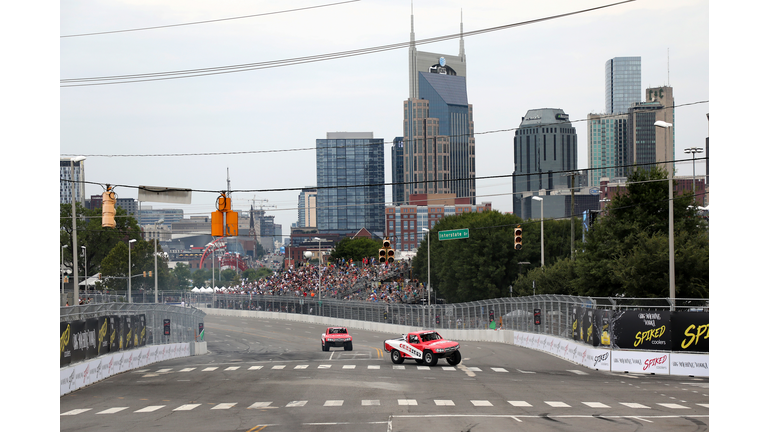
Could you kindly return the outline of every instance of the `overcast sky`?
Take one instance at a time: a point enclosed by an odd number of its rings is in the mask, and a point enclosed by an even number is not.
[[[193,192],[193,205],[184,207],[185,215],[205,215],[214,210],[215,192],[227,189],[227,168],[232,191],[255,191],[316,185],[314,141],[336,131],[369,132],[385,141],[385,180],[391,182],[390,142],[402,133],[402,103],[408,97],[407,48],[340,59],[258,70],[172,80],[60,88],[60,154],[86,156],[86,181],[104,184],[166,186],[213,192]],[[671,84],[677,105],[694,104],[676,109],[676,159],[686,159],[683,148],[705,145],[709,92],[708,2],[696,0],[639,0],[591,12],[465,37],[468,100],[474,107],[477,177],[513,174],[513,130],[529,108],[560,108],[569,114],[579,138],[579,168],[588,168],[586,115],[604,112],[604,63],[617,55],[642,57],[642,88]],[[61,36],[60,45],[61,79],[98,77],[195,69],[289,59],[408,42],[412,8],[410,0],[367,0],[342,3],[338,0],[243,1],[195,2],[114,0],[61,3]],[[459,33],[463,15],[464,33],[568,13],[614,3],[604,0],[530,2],[414,0],[413,7],[416,40]],[[297,191],[233,193],[234,208],[246,210],[254,202],[272,213],[285,232],[297,219]],[[491,201],[495,210],[512,211],[510,179],[478,180],[477,203]],[[458,39],[419,46],[421,50],[457,55]],[[216,22],[85,36],[75,35],[209,21]],[[138,197],[137,189],[118,186],[118,197]],[[305,8],[297,11],[230,20],[221,19]],[[691,162],[678,164],[678,174],[691,174]],[[103,192],[100,185],[87,185],[86,196]],[[179,206],[146,202],[154,208]]]

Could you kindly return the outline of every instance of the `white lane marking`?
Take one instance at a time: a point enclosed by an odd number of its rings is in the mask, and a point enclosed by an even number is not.
[[[73,410],[60,414],[60,416],[70,416],[77,415],[84,412],[91,410],[91,408],[86,408],[88,409],[77,409]]]
[[[370,370],[373,369],[377,370],[380,369],[380,365],[368,365],[368,367],[366,367]]]
[[[362,400],[362,406],[379,406],[380,404],[380,400]]]
[[[432,369],[428,366],[417,366],[417,370],[430,370]]]
[[[405,366],[403,365],[393,365],[393,369],[396,370],[404,370],[405,368]]]
[[[475,373],[463,364],[459,364],[458,367],[461,370],[465,373],[470,377],[475,377],[476,375]]]
[[[467,367],[467,370],[475,372],[481,372],[482,370],[480,368],[476,367]]]
[[[581,402],[584,404],[592,408],[610,408],[610,406],[604,404],[599,402]]]
[[[509,372],[504,368],[492,368],[494,367],[490,368],[495,372]]]
[[[263,368],[263,366],[259,366],[261,365],[257,366],[253,366],[249,367],[248,371],[249,370],[258,370]]]
[[[446,371],[454,371],[456,370],[455,367],[451,366],[443,366],[442,369]]]
[[[578,375],[587,375],[589,374],[583,371],[577,370],[568,370],[566,371],[571,372]]]
[[[571,406],[563,402],[557,401],[545,401],[545,403],[553,407],[557,407],[566,408]]]
[[[344,401],[342,400],[326,400],[323,406],[342,406]]]
[[[525,374],[534,374],[537,373],[532,371],[528,371],[517,369],[515,369],[519,372]]]
[[[307,369],[309,365],[298,365],[293,369]]]
[[[454,402],[451,400],[434,400],[435,404],[439,406],[455,406]]]
[[[398,399],[398,405],[404,405],[413,406],[418,405],[416,400],[412,399]]]
[[[706,408],[709,408],[709,404],[695,404]]]
[[[141,413],[154,412],[166,406],[164,405],[161,405],[157,406],[148,406],[139,410],[133,412],[137,413]]]
[[[97,414],[111,414],[116,413],[123,410],[127,409],[129,407],[115,407],[96,413]]]
[[[516,407],[531,407],[533,406],[524,401],[508,401],[509,404]]]
[[[273,403],[271,402],[256,402],[254,403],[247,408],[250,409],[268,408],[272,408],[269,406]]]
[[[343,365],[342,369],[355,369],[356,367],[356,365]]]
[[[185,404],[174,409],[173,411],[189,411],[201,405],[199,404]]]
[[[233,367],[228,367],[224,370],[227,371],[232,371],[237,370],[241,367],[239,366],[231,366]]]
[[[169,368],[164,368],[166,369],[160,369],[155,372],[157,373],[166,373],[171,371],[173,369]]]
[[[320,365],[319,364],[318,369],[330,369],[331,367],[331,365]]]
[[[219,368],[217,367],[209,367],[202,370],[204,372],[210,371],[213,371]]]
[[[236,405],[236,403],[221,403],[211,408],[213,410],[220,410],[229,409]]]
[[[285,365],[276,365],[271,368],[271,369],[276,370],[280,370],[285,368]]]
[[[673,409],[688,409],[690,408],[682,405],[671,403],[658,403],[658,405],[668,408]]]
[[[306,400],[304,401],[293,401],[289,402],[286,406],[286,408],[293,407],[302,407],[306,405],[307,401]]]
[[[188,372],[192,371],[196,369],[195,367],[191,367],[189,368],[185,368],[180,370],[180,372]]]
[[[485,400],[471,400],[471,403],[475,406],[493,406],[489,401]]]
[[[620,402],[620,404],[626,406],[630,408],[641,409],[650,409],[649,407],[638,403],[624,403]]]

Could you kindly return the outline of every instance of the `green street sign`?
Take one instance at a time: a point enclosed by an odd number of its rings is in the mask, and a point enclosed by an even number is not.
[[[448,230],[438,232],[438,240],[465,239],[469,237],[469,228],[464,229]]]

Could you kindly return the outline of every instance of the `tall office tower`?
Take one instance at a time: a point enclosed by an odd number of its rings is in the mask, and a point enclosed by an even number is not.
[[[566,172],[577,170],[577,135],[569,120],[569,116],[561,109],[544,108],[529,110],[523,118],[519,128],[515,133],[514,142],[513,212],[518,215],[524,215],[522,207],[523,199],[532,195],[549,195],[556,191],[570,192],[571,178]]]
[[[596,114],[588,114],[588,145],[589,185],[594,187],[599,186],[601,177],[615,178],[628,176],[628,171],[626,167],[629,163],[629,157],[627,137],[627,114],[606,115]]]
[[[641,89],[641,57],[617,57],[606,61],[605,66],[605,114],[617,114],[626,113],[631,105],[636,102],[640,102],[642,94]]]
[[[297,227],[316,227],[317,203],[317,189],[313,188],[305,188],[300,192],[298,199],[298,222]]]
[[[384,211],[385,199],[384,176],[384,156],[383,139],[373,137],[373,133],[359,133],[337,132],[327,134],[326,139],[316,139],[317,163],[317,226],[320,233],[343,233],[356,232],[364,228],[373,233],[384,233]]]
[[[659,163],[659,167],[670,171],[674,174],[674,150],[674,104],[673,89],[667,86],[646,89],[646,101],[635,103],[630,107],[627,120],[629,159],[629,163],[648,168],[650,164]],[[663,121],[673,125],[671,128],[654,127],[655,121]],[[670,162],[667,165],[661,162]]]
[[[475,177],[475,143],[472,105],[468,103],[466,85],[466,60],[463,41],[461,36],[459,56],[416,51],[413,15],[411,15],[411,42],[409,50],[409,97],[404,103],[403,165],[406,202],[411,194],[431,194],[454,193],[460,198],[468,197],[474,205],[476,192]]]
[[[74,162],[74,176],[72,172],[72,163],[69,158],[60,158],[60,204],[71,204],[72,200],[72,187],[75,186],[75,200],[85,206],[85,189],[84,182],[85,178],[84,169],[84,161]],[[74,178],[75,182],[71,182]]]
[[[393,145],[391,153],[392,186],[392,197],[393,205],[401,205],[405,204],[405,185],[403,184],[404,180],[403,147],[403,137],[396,137],[393,141]]]

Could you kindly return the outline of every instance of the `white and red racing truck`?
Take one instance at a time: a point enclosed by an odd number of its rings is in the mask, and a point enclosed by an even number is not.
[[[400,364],[406,359],[413,359],[419,364],[424,363],[430,366],[435,366],[440,358],[445,358],[449,365],[456,365],[461,362],[460,345],[456,342],[443,339],[436,331],[430,330],[423,330],[402,335],[400,338],[387,340],[384,343],[384,349],[389,352],[393,363]]]
[[[344,347],[345,351],[350,351],[353,349],[352,338],[345,327],[327,327],[326,332],[321,335],[321,346],[323,351],[329,351],[329,347]]]

